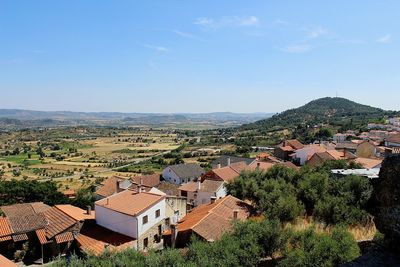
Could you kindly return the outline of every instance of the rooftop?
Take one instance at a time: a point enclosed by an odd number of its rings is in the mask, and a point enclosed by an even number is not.
[[[232,226],[231,221],[233,218],[234,209],[238,211],[238,219],[243,220],[249,217],[251,207],[242,201],[232,196],[229,195],[221,199],[220,199],[213,203],[201,205],[194,209],[181,220],[178,224],[178,231],[181,232],[191,230],[207,240],[218,240],[225,232],[230,230]]]
[[[87,214],[87,211],[77,207],[67,204],[64,205],[56,205],[55,207],[74,219],[78,221],[89,220],[94,220],[95,218],[95,211],[91,211],[91,215]]]
[[[96,191],[96,194],[101,196],[103,197],[107,197],[112,195],[118,192],[119,190],[118,185],[117,187],[117,182],[121,182],[125,180],[125,179],[119,177],[113,176],[112,176],[103,181],[101,187],[100,185]]]
[[[195,177],[200,177],[203,173],[204,175],[205,171],[200,165],[192,163],[187,163],[189,164],[182,164],[172,165],[168,167],[179,177],[185,179],[189,179]]]
[[[96,205],[128,215],[132,216],[136,216],[151,207],[165,198],[165,196],[155,194],[146,192],[138,193],[133,192],[130,190],[126,190],[121,192],[104,199],[98,200],[100,201],[95,202]]]

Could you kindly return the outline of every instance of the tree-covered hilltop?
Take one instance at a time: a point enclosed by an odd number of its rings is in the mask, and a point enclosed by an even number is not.
[[[399,112],[388,111],[354,102],[344,98],[334,97],[336,98],[326,97],[309,102],[305,105],[298,108],[288,110],[275,115],[270,118],[244,125],[239,129],[244,130],[270,131],[288,128],[294,128],[300,125],[308,125],[312,126],[320,124],[328,124],[342,126],[349,124],[355,126],[368,123],[368,122],[381,120],[383,117],[398,113]]]

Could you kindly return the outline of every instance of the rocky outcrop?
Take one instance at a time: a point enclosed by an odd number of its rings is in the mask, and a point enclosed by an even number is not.
[[[374,190],[370,200],[370,208],[369,212],[374,216],[375,225],[380,232],[384,234],[384,241],[379,244],[372,242],[371,247],[362,256],[351,262],[342,265],[342,267],[351,267],[400,266],[400,180],[400,155],[393,155],[386,158],[383,162],[378,179],[373,179]]]
[[[371,212],[375,218],[375,223],[378,230],[385,235],[385,239],[393,250],[395,252],[400,254],[400,155],[394,155],[386,158],[383,162],[380,173],[379,178],[374,186],[374,190],[371,199]]]

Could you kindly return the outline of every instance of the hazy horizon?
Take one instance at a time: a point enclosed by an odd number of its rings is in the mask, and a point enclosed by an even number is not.
[[[400,47],[399,43],[400,29],[394,21],[398,21],[399,1],[349,1],[341,0],[328,3],[315,0],[284,2],[257,1],[247,2],[217,1],[186,2],[178,1],[153,1],[149,2],[115,1],[19,1],[5,0],[0,3],[0,108],[48,111],[165,113],[205,113],[226,111],[238,113],[274,113],[301,106],[314,99],[337,95],[359,103],[388,110],[398,110],[400,75],[399,77]]]

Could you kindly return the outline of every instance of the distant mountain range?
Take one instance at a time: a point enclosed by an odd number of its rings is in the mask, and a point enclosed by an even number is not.
[[[325,97],[310,102],[298,108],[287,110],[281,113],[273,115],[272,117],[248,124],[246,124],[240,127],[241,130],[253,130],[266,131],[284,128],[292,128],[301,125],[309,125],[311,126],[324,123],[324,124],[341,125],[348,123],[355,125],[366,125],[368,122],[381,119],[387,116],[399,114],[399,111],[386,111],[382,109],[360,104],[344,98],[337,98]]]
[[[191,128],[191,126],[204,128],[225,127],[231,127],[253,122],[270,117],[274,113],[236,113],[226,112],[204,113],[178,113],[174,114],[152,113],[130,113],[108,112],[81,112],[59,111],[37,111],[17,109],[0,109],[0,126],[9,128],[38,127],[73,126],[83,125],[104,126],[139,126],[162,127],[176,127]]]

